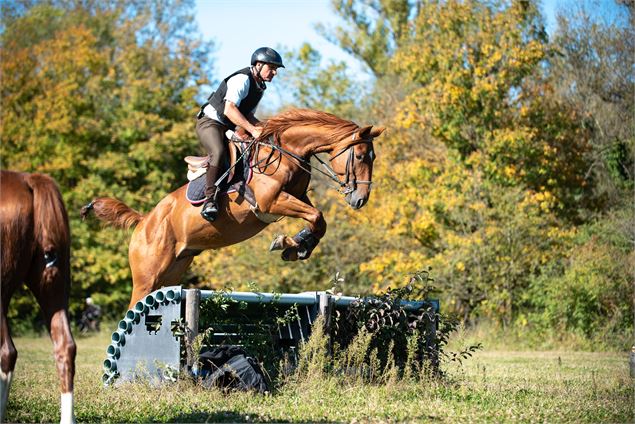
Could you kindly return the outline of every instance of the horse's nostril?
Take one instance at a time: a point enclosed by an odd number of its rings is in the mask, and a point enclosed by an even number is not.
[[[364,204],[364,199],[358,199],[356,203],[356,207],[357,209],[361,208]]]

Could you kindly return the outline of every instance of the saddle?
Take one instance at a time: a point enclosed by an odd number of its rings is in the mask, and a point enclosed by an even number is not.
[[[252,165],[252,151],[247,151],[252,141],[241,138],[229,129],[225,134],[229,142],[229,161],[222,166],[221,173],[222,180],[219,186],[220,193],[229,193],[238,192],[250,205],[251,211],[262,221],[269,224],[281,220],[282,216],[260,211],[254,193],[248,185],[253,176]],[[187,176],[189,181],[186,192],[186,198],[193,206],[200,206],[205,200],[206,173],[208,162],[207,156],[188,156],[184,158],[188,166]]]
[[[251,160],[251,152],[246,151],[249,146],[251,141],[240,138],[233,131],[229,130],[225,134],[230,143],[228,146],[229,160],[225,162],[222,166],[220,175],[224,177],[219,186],[221,193],[239,192],[250,204],[255,205],[255,197],[250,189],[247,185],[252,178],[253,174],[250,164]],[[206,182],[205,175],[208,164],[208,156],[188,156],[184,158],[188,168],[187,175],[189,182],[186,194],[187,199],[194,205],[198,205],[203,203],[205,199],[204,195]]]
[[[229,169],[229,173],[226,178],[227,182],[232,180],[237,166],[237,161],[241,156],[249,144],[249,140],[246,140],[238,136],[235,132],[229,130],[225,133],[227,140],[230,141],[228,150],[229,154],[229,163],[225,163],[222,170],[223,174]],[[193,181],[206,173],[208,157],[206,156],[186,156],[184,159],[188,166],[188,170],[187,177],[189,181]]]

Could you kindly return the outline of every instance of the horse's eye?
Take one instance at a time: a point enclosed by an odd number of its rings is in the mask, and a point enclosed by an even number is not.
[[[361,161],[362,160],[363,160],[366,155],[364,154],[357,154],[356,157],[356,159]]]

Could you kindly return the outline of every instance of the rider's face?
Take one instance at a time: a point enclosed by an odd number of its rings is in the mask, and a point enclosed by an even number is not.
[[[271,82],[276,75],[277,75],[278,70],[278,66],[266,63],[261,65],[260,72],[260,76],[262,77],[263,81],[270,82]]]

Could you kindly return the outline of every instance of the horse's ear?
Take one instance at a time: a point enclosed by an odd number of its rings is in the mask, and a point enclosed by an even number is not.
[[[385,129],[384,127],[379,127],[375,128],[372,126],[368,126],[361,128],[359,131],[360,138],[365,139],[378,137]]]
[[[374,138],[379,136],[380,135],[385,131],[385,127],[373,127],[370,133],[370,136]]]

